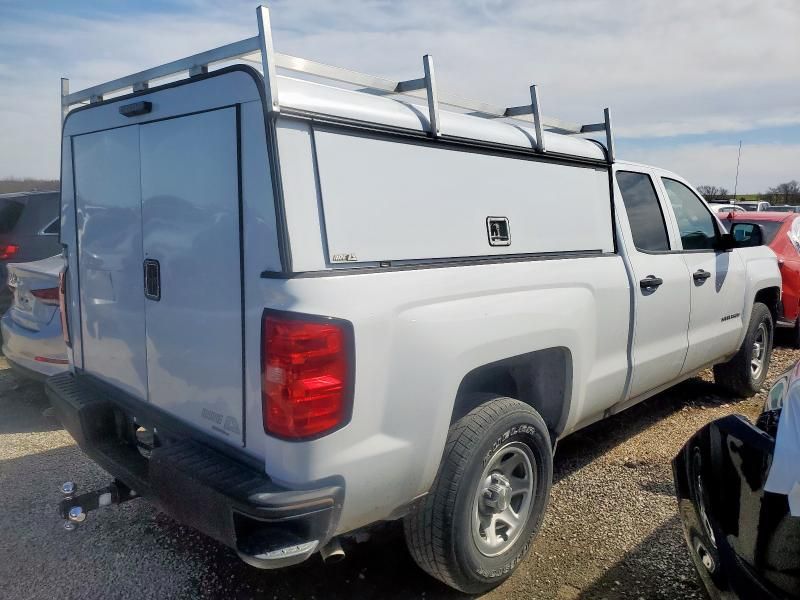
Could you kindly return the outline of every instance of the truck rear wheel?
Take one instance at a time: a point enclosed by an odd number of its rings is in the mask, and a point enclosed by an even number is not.
[[[496,587],[509,577],[528,552],[542,521],[552,482],[552,447],[548,430],[541,416],[529,406],[514,399],[482,394],[483,403],[451,426],[439,471],[429,494],[416,504],[404,522],[405,536],[410,553],[421,568],[448,585],[466,593],[480,593]]]
[[[771,357],[774,330],[772,317],[770,311],[763,303],[755,302],[753,307],[747,333],[737,354],[729,362],[714,366],[714,372],[715,382],[738,396],[749,397],[758,392],[766,379]]]

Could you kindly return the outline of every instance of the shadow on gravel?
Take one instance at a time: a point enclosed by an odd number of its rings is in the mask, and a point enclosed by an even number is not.
[[[192,554],[210,568],[201,568],[195,576],[193,597],[258,598],[376,599],[399,600],[409,598],[439,599],[446,600],[468,597],[445,586],[421,571],[406,551],[401,525],[398,521],[380,526],[365,544],[343,544],[348,556],[340,563],[324,565],[317,554],[301,565],[276,571],[259,571],[241,562],[233,551],[219,545],[159,514],[159,524],[166,535],[163,539],[167,544],[174,545],[176,552]]]
[[[677,562],[685,563],[686,571],[695,572],[685,547],[680,521],[677,515],[664,523],[632,550],[626,554],[624,558],[605,572],[602,576],[581,592],[579,598],[585,600],[602,598],[606,600],[644,597],[640,591],[644,588],[649,590],[658,589],[658,598],[704,598],[699,581],[696,577],[669,578],[664,576],[665,571],[673,571]]]
[[[0,370],[0,434],[55,431],[63,428],[56,418],[45,416],[45,412],[50,406],[41,383],[28,380],[18,376],[9,369]]]
[[[569,436],[559,443],[554,462],[554,483],[571,474],[610,450],[669,416],[680,411],[685,407],[713,406],[738,401],[714,384],[698,378],[694,378],[686,381],[622,412],[587,427]]]

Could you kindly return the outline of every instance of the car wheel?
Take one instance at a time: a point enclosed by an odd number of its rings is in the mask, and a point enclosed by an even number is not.
[[[753,307],[747,333],[737,354],[729,362],[714,366],[714,374],[716,383],[724,387],[737,396],[749,397],[758,392],[766,379],[771,357],[774,330],[772,317],[770,311],[763,303],[755,302]]]
[[[552,447],[549,432],[541,416],[527,404],[513,399],[484,394],[480,405],[451,426],[439,471],[430,492],[414,506],[404,521],[405,537],[411,554],[421,568],[453,588],[472,594],[488,591],[507,579],[526,555],[542,521],[552,482]]]

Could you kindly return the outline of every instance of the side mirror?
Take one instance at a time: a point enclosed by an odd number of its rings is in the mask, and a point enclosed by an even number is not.
[[[724,245],[732,243],[731,247],[726,249],[745,247],[750,247],[763,245],[763,239],[764,239],[762,227],[758,224],[754,223],[747,223],[741,222],[739,223],[733,223],[731,227],[730,232],[727,236],[730,237],[730,241],[725,240]]]
[[[732,233],[721,233],[717,238],[714,246],[714,250],[724,252],[728,252],[737,247],[736,241]]]

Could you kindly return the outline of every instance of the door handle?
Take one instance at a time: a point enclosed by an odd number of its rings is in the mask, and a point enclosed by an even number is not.
[[[693,273],[693,278],[695,282],[702,284],[706,280],[711,277],[711,273],[702,269],[700,269]]]
[[[640,280],[640,287],[643,289],[653,289],[657,288],[663,284],[663,279],[656,277],[653,275],[648,275],[648,276]]]
[[[160,266],[159,261],[152,259],[146,259],[144,262],[144,289],[145,297],[151,300],[160,301],[161,295]]]

